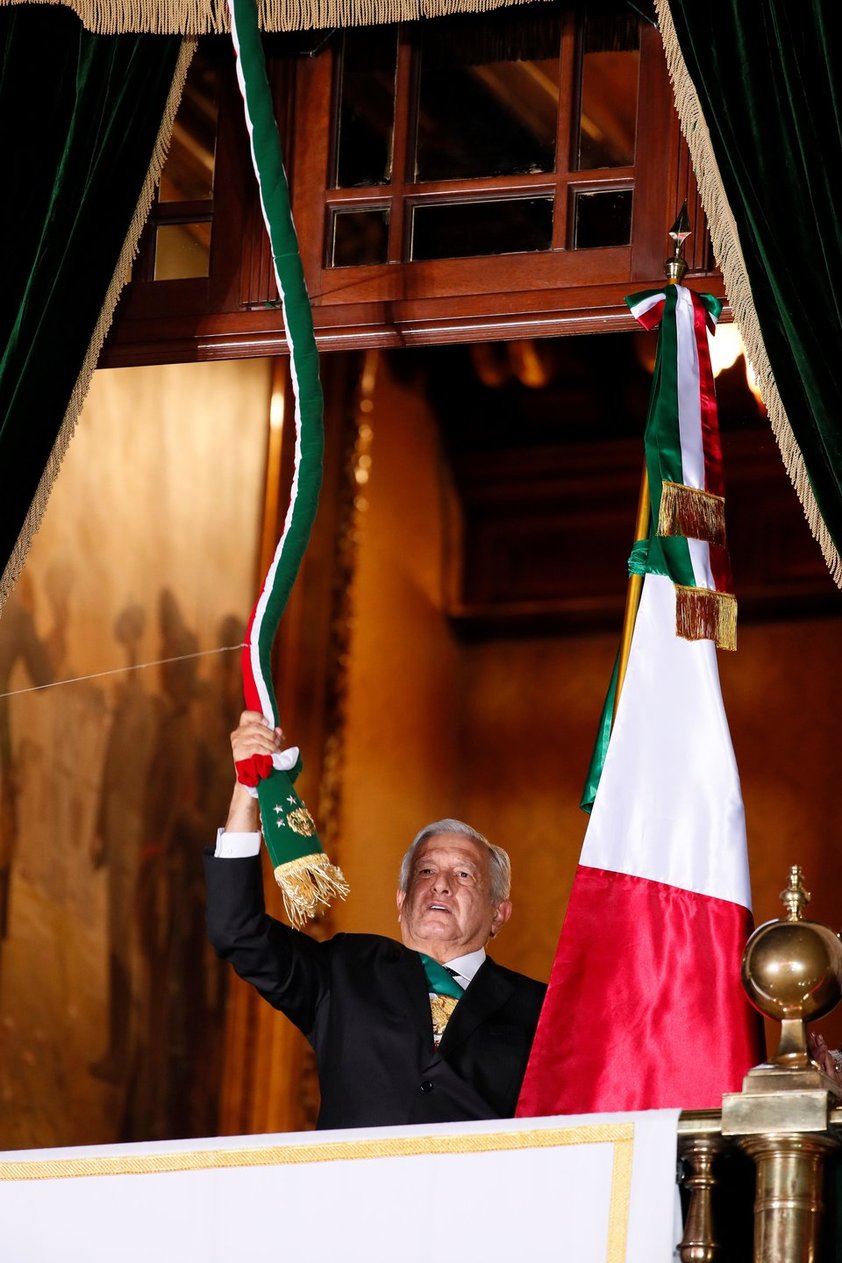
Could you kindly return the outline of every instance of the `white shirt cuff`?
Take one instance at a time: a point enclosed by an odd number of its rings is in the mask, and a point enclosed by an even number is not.
[[[260,832],[226,832],[221,827],[217,834],[216,844],[214,854],[216,858],[240,858],[258,855],[260,851],[261,836]]]

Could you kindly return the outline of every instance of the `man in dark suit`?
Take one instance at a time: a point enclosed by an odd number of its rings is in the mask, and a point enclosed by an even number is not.
[[[468,826],[455,820],[440,821],[420,831],[404,858],[397,900],[402,943],[375,935],[341,934],[321,943],[270,918],[264,909],[256,802],[237,784],[215,855],[206,854],[208,932],[217,952],[302,1030],[316,1051],[322,1098],[318,1127],[330,1128],[512,1117],[545,991],[544,985],[497,965],[485,953],[485,945],[510,917],[508,856]],[[281,737],[257,714],[246,712],[232,738],[235,760],[280,750]]]

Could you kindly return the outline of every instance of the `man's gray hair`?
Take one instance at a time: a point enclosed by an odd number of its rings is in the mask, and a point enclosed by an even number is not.
[[[399,888],[405,894],[408,890],[415,856],[419,848],[424,842],[437,835],[450,834],[464,837],[482,845],[488,853],[492,903],[497,904],[509,898],[511,883],[511,863],[506,851],[488,841],[486,837],[465,823],[452,818],[446,818],[427,825],[418,832],[404,855],[400,869]]]

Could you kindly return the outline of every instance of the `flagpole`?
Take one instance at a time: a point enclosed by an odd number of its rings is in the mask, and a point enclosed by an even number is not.
[[[621,638],[618,657],[617,679],[612,716],[612,729],[616,717],[630,654],[631,646],[642,589],[644,575],[634,573],[629,577]],[[673,254],[663,263],[668,285],[680,282],[687,268],[683,245],[690,234],[686,200],[668,234],[674,243]],[[650,501],[648,472],[644,461],[637,508],[634,543],[648,538],[650,527]]]
[[[615,721],[629,659],[632,639],[642,590],[644,575],[634,573],[629,576],[621,639],[619,649],[617,679],[612,717],[612,728]],[[644,462],[641,479],[636,519],[634,543],[649,536],[650,504],[648,472]]]

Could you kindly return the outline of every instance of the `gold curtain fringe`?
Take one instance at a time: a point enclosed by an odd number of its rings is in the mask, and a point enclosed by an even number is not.
[[[668,0],[654,0],[670,78],[673,86],[676,110],[690,151],[701,199],[707,218],[716,259],[724,278],[727,293],[752,366],[787,473],[795,488],[811,530],[819,545],[834,582],[842,588],[842,560],[821,515],[812,490],[803,457],[785,412],[769,362],[752,296],[736,223],[726,197],[708,130],[696,92],[682,55],[672,19]]]
[[[384,24],[468,13],[487,12],[532,0],[258,0],[259,25],[262,30],[273,32]],[[86,28],[96,34],[140,33],[197,35],[228,32],[231,28],[226,0],[34,0],[35,3],[63,4],[74,12]],[[15,3],[17,0],[0,0],[0,5]]]
[[[146,178],[90,343],[57,436],[17,541],[0,579],[0,613],[22,570],[34,537],[42,522],[52,488],[73,435],[121,291],[128,280],[141,233],[147,218],[168,151],[176,113],[181,98],[188,69],[196,48],[196,40],[184,40],[182,46]]]
[[[719,649],[734,651],[737,646],[737,601],[733,594],[702,588],[685,586],[676,584],[676,635],[688,640],[712,639]]]
[[[697,488],[663,480],[657,532],[659,536],[680,536],[704,541],[716,545],[725,546],[726,540],[724,498]]]
[[[300,929],[318,913],[319,905],[328,906],[335,897],[345,898],[351,889],[341,870],[332,864],[324,853],[315,853],[277,866],[274,870],[275,879],[281,890],[285,912],[291,924]]]

